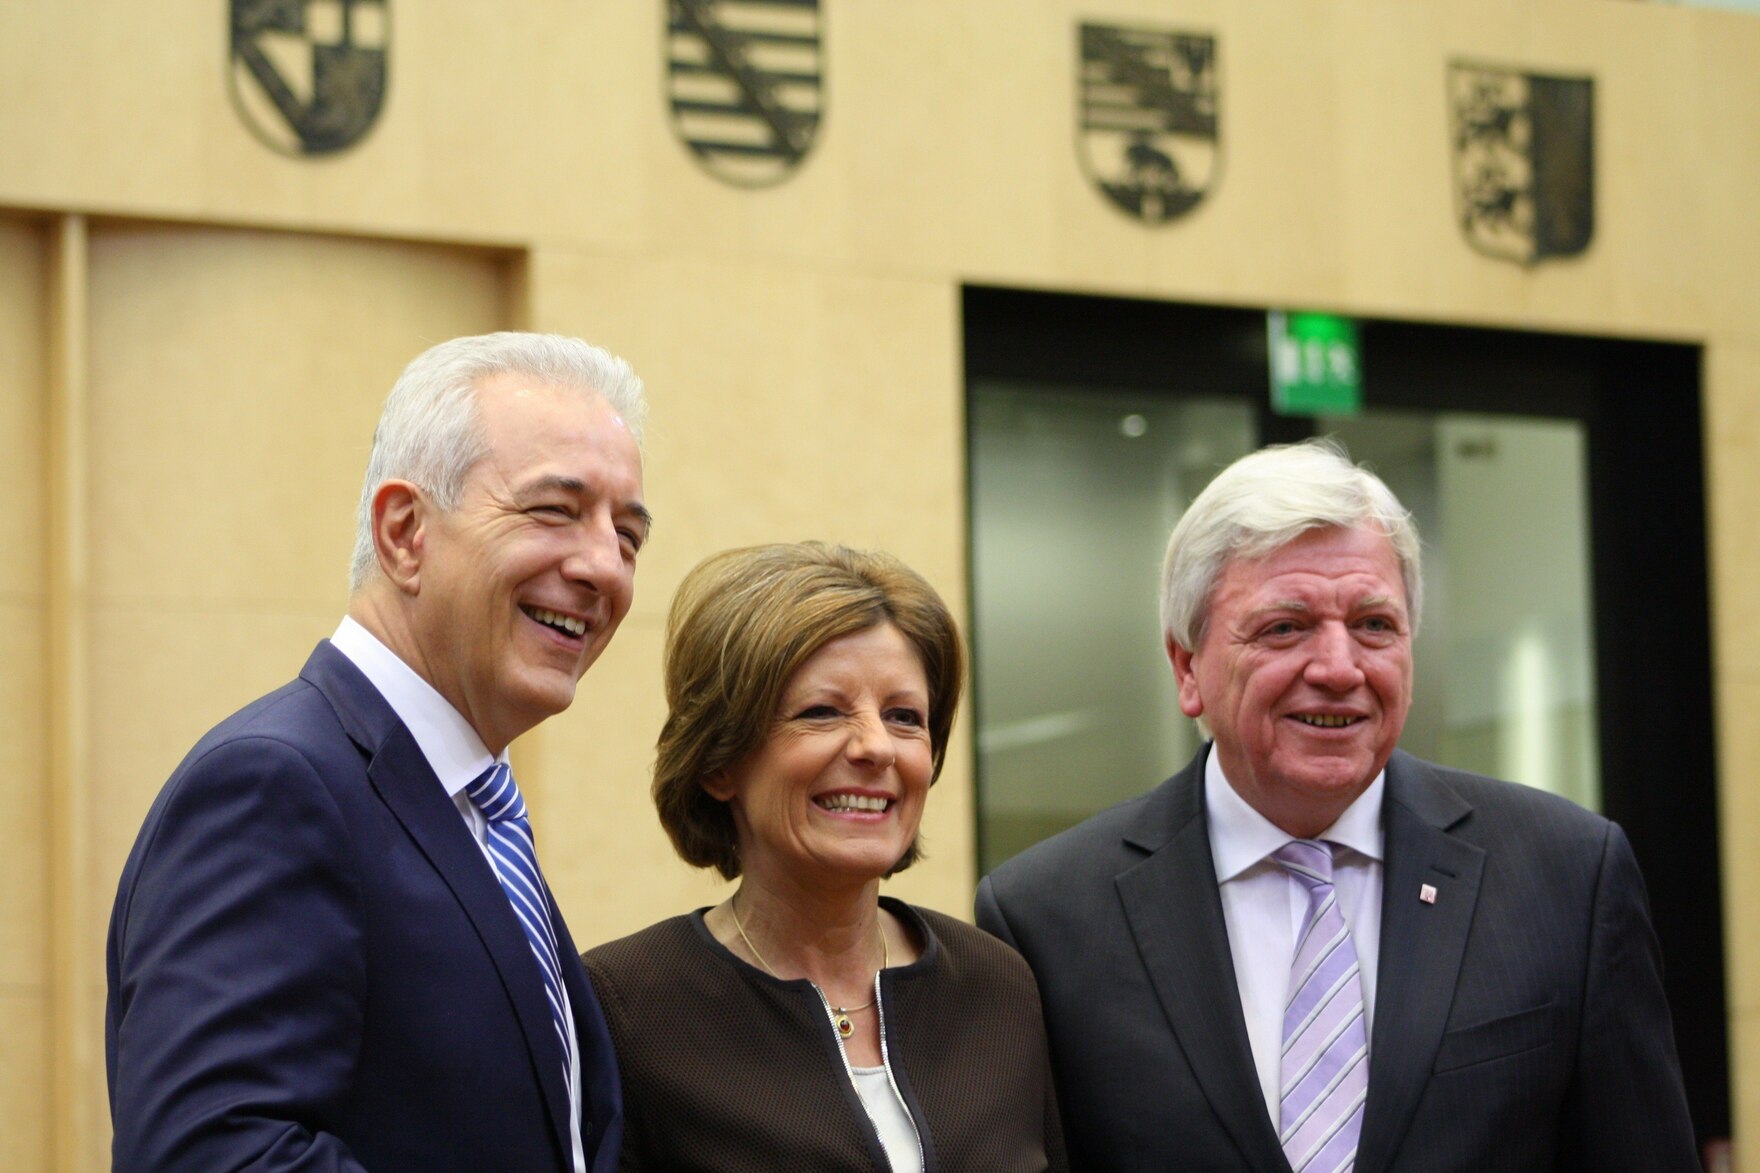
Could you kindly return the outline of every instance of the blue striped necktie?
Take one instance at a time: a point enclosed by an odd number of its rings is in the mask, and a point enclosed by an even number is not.
[[[507,764],[497,762],[465,788],[465,793],[487,818],[486,843],[494,869],[530,945],[542,979],[562,1051],[565,1084],[571,1084],[575,1042],[565,1004],[558,952],[547,890],[538,867],[526,805]]]
[[[1272,857],[1308,890],[1309,907],[1294,954],[1282,1032],[1280,1141],[1294,1173],[1349,1173],[1355,1162],[1368,1083],[1368,1056],[1363,994],[1358,958],[1337,900],[1329,843],[1295,839],[1274,853]]]

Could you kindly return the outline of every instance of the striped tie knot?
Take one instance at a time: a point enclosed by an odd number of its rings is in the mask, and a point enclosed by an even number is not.
[[[1280,1142],[1295,1173],[1348,1173],[1354,1165],[1368,1083],[1368,1053],[1359,962],[1333,886],[1332,845],[1322,841],[1293,840],[1273,853],[1272,858],[1307,890],[1308,908],[1293,952],[1283,1026],[1280,1071]]]
[[[1273,853],[1272,858],[1287,870],[1312,891],[1320,885],[1332,885],[1333,863],[1330,844],[1323,841],[1296,839],[1290,841]]]
[[[528,819],[526,805],[507,764],[497,762],[465,788],[465,792],[490,823]]]

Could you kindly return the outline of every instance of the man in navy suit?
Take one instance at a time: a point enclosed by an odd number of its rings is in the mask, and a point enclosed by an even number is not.
[[[1583,1170],[1679,1173],[1698,1169],[1642,880],[1625,837],[1615,824],[1549,794],[1425,763],[1396,749],[1412,695],[1412,643],[1421,604],[1418,540],[1409,515],[1383,483],[1324,441],[1255,452],[1224,471],[1194,502],[1171,535],[1163,576],[1162,624],[1183,713],[1204,722],[1212,739],[1183,770],[1154,790],[1019,855],[979,885],[978,922],[1022,951],[1038,978],[1073,1169],[1355,1173]]]
[[[376,431],[359,511],[348,614],[294,680],[211,730],[175,771],[150,810],[122,875],[109,932],[106,1042],[116,1170],[216,1172],[234,1169],[457,1173],[615,1170],[621,1130],[620,1084],[602,1013],[546,886],[518,915],[490,851],[497,841],[476,795],[514,738],[571,704],[577,681],[604,649],[631,605],[636,556],[648,533],[638,435],[645,409],[641,384],[623,361],[573,338],[507,333],[447,341],[415,359],[393,387]],[[555,942],[549,973],[530,931]]]

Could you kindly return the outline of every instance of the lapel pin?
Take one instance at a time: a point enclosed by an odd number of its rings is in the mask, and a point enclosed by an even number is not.
[[[1420,888],[1419,898],[1421,902],[1432,905],[1435,904],[1437,897],[1437,890],[1433,885],[1427,884],[1423,884]]]

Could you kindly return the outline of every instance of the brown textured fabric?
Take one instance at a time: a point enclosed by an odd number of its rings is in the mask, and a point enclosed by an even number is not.
[[[626,1119],[622,1169],[629,1171],[752,1173],[888,1170],[888,1162],[854,1088],[820,996],[809,981],[780,981],[736,958],[708,933],[701,911],[668,920],[582,955],[609,1021],[623,1083]],[[1066,1170],[1036,986],[1020,956],[991,937],[955,919],[886,898],[885,907],[918,931],[926,947],[917,963],[886,970],[880,983],[886,1048],[895,1078],[923,1141],[925,1173],[1034,1173]]]

